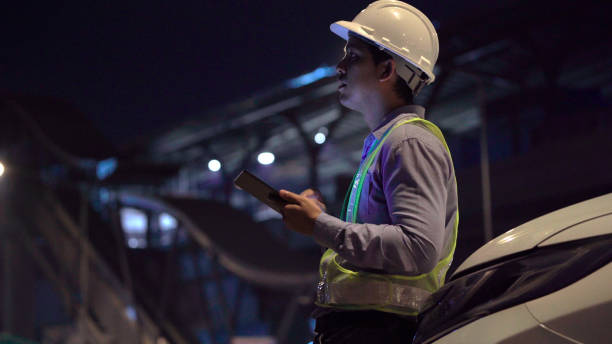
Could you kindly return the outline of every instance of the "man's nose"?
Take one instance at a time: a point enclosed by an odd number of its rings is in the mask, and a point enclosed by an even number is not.
[[[338,78],[342,78],[346,73],[345,59],[343,57],[338,63],[336,67],[336,73],[338,77]]]

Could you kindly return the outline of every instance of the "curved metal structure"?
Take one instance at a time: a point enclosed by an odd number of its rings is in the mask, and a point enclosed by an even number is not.
[[[205,250],[216,255],[219,263],[234,274],[250,282],[273,289],[289,289],[313,286],[318,278],[316,268],[320,256],[318,252],[304,252],[292,250],[273,236],[269,232],[262,224],[253,221],[249,215],[225,204],[213,201],[193,198],[165,197],[158,198],[125,194],[121,196],[121,204],[162,210],[175,217],[188,232],[192,239]]]

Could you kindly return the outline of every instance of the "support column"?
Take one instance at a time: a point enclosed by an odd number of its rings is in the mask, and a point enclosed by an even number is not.
[[[493,238],[492,219],[491,194],[489,167],[488,146],[487,126],[486,103],[486,93],[484,83],[479,78],[477,86],[479,109],[479,114],[481,123],[480,138],[480,158],[482,195],[483,209],[483,223],[485,244]]]
[[[83,186],[81,190],[80,212],[79,217],[81,235],[79,239],[80,249],[79,279],[82,307],[86,311],[89,306],[88,285],[89,279],[89,254],[86,242],[88,238],[88,197],[88,187]]]
[[[0,255],[2,262],[0,268],[2,285],[0,287],[2,294],[0,299],[2,306],[1,305],[2,316],[0,326],[0,332],[11,333],[12,327],[11,319],[13,294],[12,290],[11,261],[12,244],[9,229],[10,224],[8,218],[13,214],[9,214],[10,209],[7,195],[9,191],[9,185],[0,178],[0,238],[1,242],[0,251]]]
[[[314,189],[318,189],[319,185],[318,163],[321,150],[324,145],[319,145],[313,142],[313,140],[304,129],[297,119],[296,114],[288,112],[284,114],[284,115],[297,130],[305,145],[308,153],[310,166],[309,175],[309,186]],[[340,116],[333,121],[328,126],[328,138],[330,137],[340,122],[345,118],[348,111],[344,111],[341,107],[340,111]]]
[[[3,311],[1,332],[12,333],[13,327],[11,314],[13,314],[13,306],[12,302],[13,298],[11,271],[12,251],[12,245],[11,240],[7,234],[5,225],[4,227],[3,225],[1,239],[2,237],[2,285],[2,313]]]

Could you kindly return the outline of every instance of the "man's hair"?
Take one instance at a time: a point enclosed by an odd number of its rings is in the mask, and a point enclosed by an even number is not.
[[[399,97],[403,99],[407,104],[413,104],[414,100],[413,91],[409,87],[403,78],[398,75],[395,83],[393,89]],[[369,41],[358,36],[354,34],[351,36],[359,39],[366,43],[371,54],[373,58],[375,65],[377,65],[382,62],[393,58],[392,56]]]

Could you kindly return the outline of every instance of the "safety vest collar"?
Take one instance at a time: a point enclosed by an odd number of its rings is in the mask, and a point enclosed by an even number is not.
[[[371,133],[376,139],[380,139],[387,130],[394,124],[398,121],[417,117],[423,119],[425,115],[425,108],[419,105],[405,105],[400,107],[393,110],[384,116],[383,118]]]

